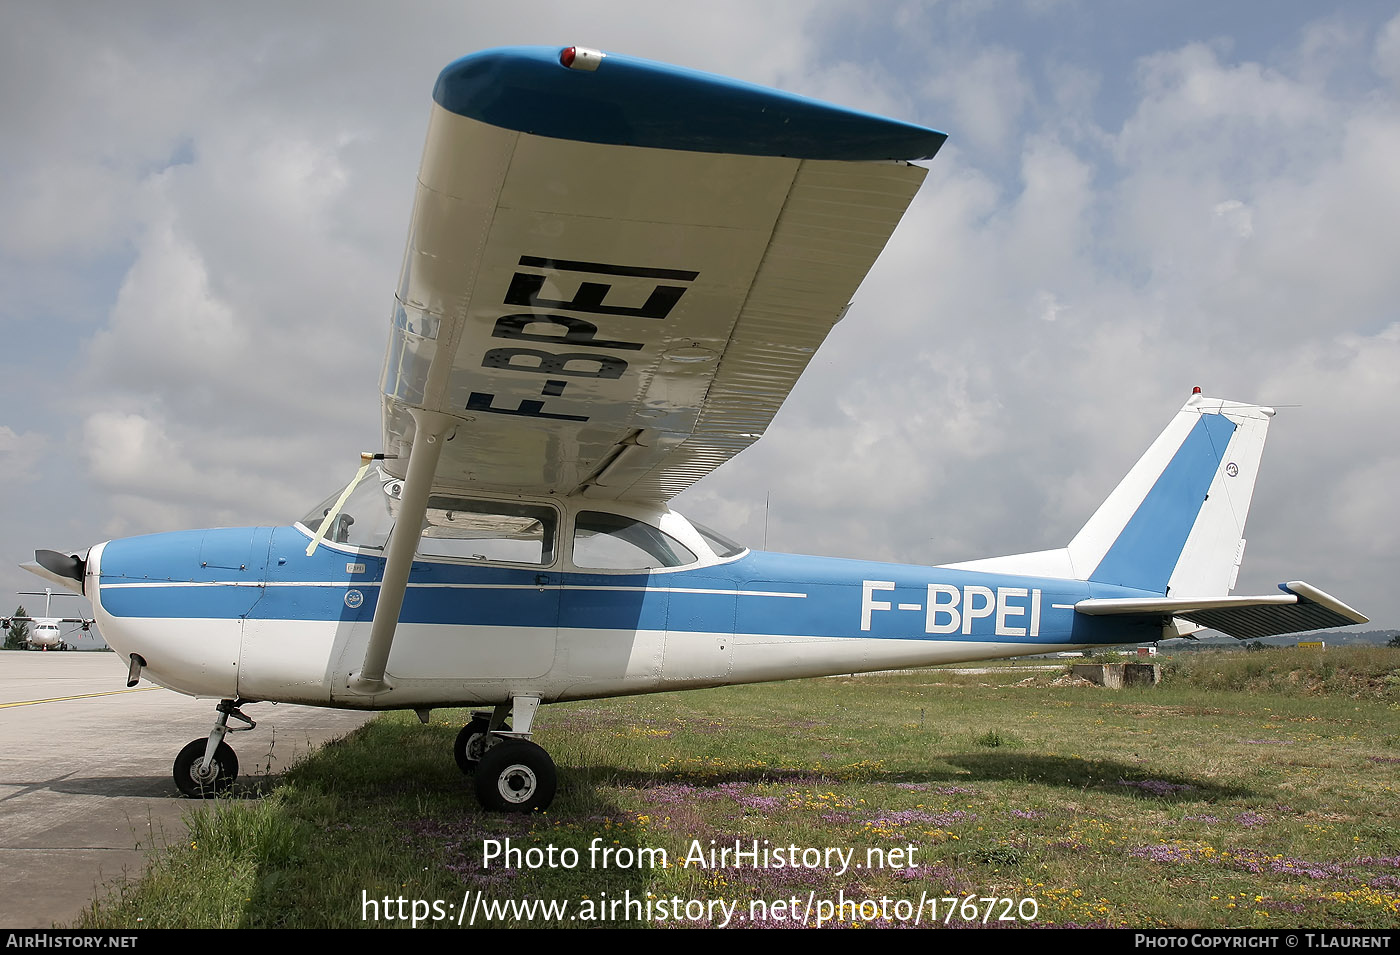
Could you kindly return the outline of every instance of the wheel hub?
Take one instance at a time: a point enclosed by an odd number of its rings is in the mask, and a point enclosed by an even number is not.
[[[527,801],[534,793],[537,783],[535,773],[527,766],[519,764],[514,764],[501,773],[498,788],[503,798],[513,803],[521,803]]]

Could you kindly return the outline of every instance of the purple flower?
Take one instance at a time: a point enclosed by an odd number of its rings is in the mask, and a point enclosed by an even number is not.
[[[1130,855],[1150,861],[1166,863],[1187,862],[1194,861],[1191,851],[1187,848],[1165,844],[1137,847],[1130,850]]]
[[[768,810],[779,808],[785,805],[785,800],[777,797],[754,795],[735,795],[734,799],[735,803],[745,808]]]
[[[1354,860],[1351,865],[1363,866],[1400,868],[1400,856],[1378,857],[1366,856]]]
[[[659,805],[685,805],[697,801],[717,799],[726,794],[721,787],[699,787],[683,783],[665,783],[641,789],[638,794]]]
[[[1342,866],[1334,863],[1316,862],[1290,857],[1268,855],[1246,850],[1237,853],[1234,861],[1235,867],[1251,873],[1260,873],[1265,871],[1294,876],[1302,876],[1316,880],[1327,880],[1344,875]]]

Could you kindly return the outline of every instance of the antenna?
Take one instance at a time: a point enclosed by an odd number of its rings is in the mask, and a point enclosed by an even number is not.
[[[765,493],[765,507],[764,524],[762,549],[766,551],[767,549],[768,526],[769,504],[771,496],[771,490]]]

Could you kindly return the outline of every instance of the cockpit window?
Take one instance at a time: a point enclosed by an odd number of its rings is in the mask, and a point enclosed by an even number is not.
[[[366,475],[350,494],[325,535],[326,541],[360,547],[382,549],[392,527],[403,483],[376,465]],[[344,490],[339,488],[302,519],[301,523],[315,535]]]
[[[558,512],[549,506],[512,502],[493,502],[443,496],[430,496],[428,503],[424,529],[418,550],[420,555],[539,565],[549,565],[554,558]]]
[[[691,521],[692,526],[719,557],[726,558],[741,555],[747,548],[708,527],[697,522]]]
[[[584,511],[576,516],[573,546],[573,563],[580,568],[622,570],[638,570],[682,566],[697,561],[696,555],[681,543],[653,526],[622,516],[608,513]]]

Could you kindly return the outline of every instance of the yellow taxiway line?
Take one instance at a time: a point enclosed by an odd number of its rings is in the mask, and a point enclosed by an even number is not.
[[[155,686],[149,686],[117,690],[46,699],[0,703],[0,709],[12,707],[67,701],[112,695],[147,691],[160,688]]]

